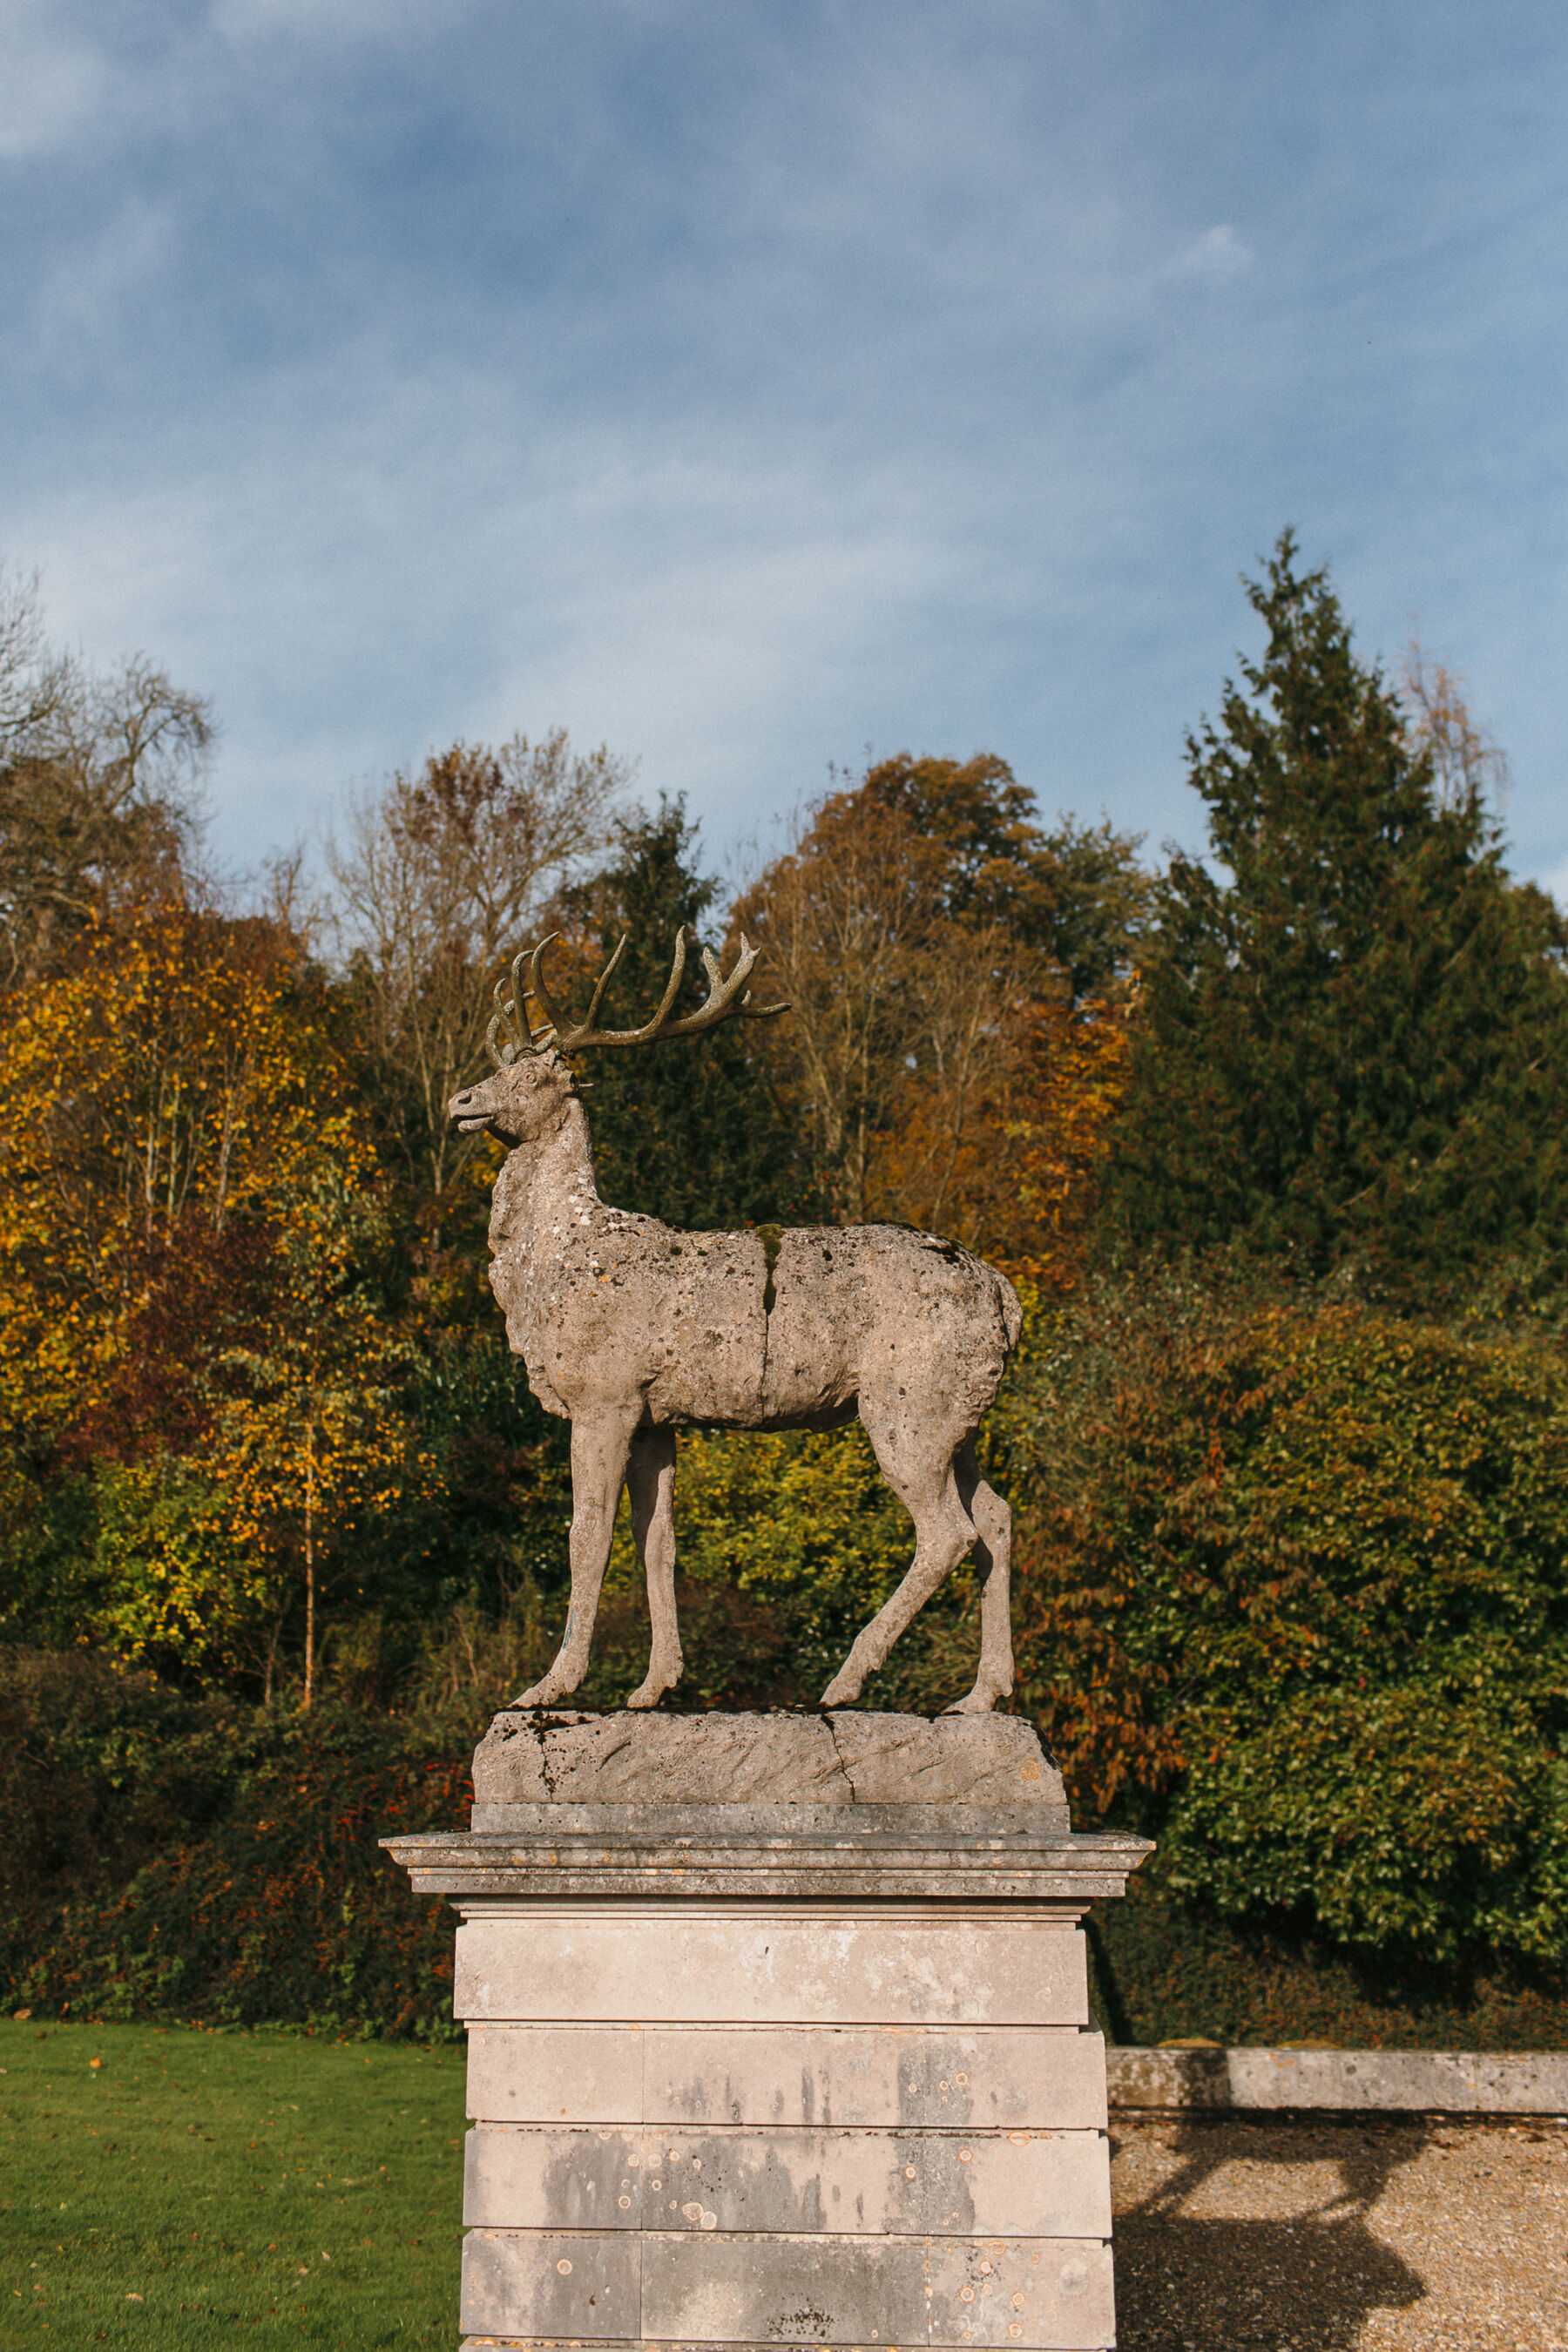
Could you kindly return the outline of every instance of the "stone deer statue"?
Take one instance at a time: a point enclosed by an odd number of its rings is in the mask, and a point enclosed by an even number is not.
[[[753,1005],[747,984],[758,952],[743,941],[729,976],[704,949],[710,994],[698,1012],[671,1019],[688,950],[683,929],[661,1003],[642,1027],[620,1031],[595,1026],[626,939],[598,978],[585,1020],[573,1026],[553,1001],[542,964],[553,935],[515,960],[488,1038],[496,1075],[454,1096],[448,1112],[463,1133],[490,1132],[510,1149],[493,1187],[490,1281],[537,1399],[571,1423],[571,1600],[562,1647],[547,1674],[512,1705],[553,1706],[583,1680],[623,1484],[647,1588],[653,1637],[647,1676],[625,1704],[648,1709],[679,1681],[683,1664],[675,1602],[672,1498],[678,1428],[826,1429],[859,1413],[884,1475],[914,1520],[915,1558],[897,1590],[857,1638],[820,1703],[850,1704],[921,1608],[971,1551],[982,1574],[982,1649],[976,1685],[952,1712],[986,1712],[1013,1687],[1009,1588],[1010,1509],[979,1474],[973,1440],[1021,1328],[1020,1303],[1005,1277],[956,1244],[892,1224],[689,1234],[604,1203],[595,1189],[589,1130],[569,1055],[696,1036],[732,1015],[770,1018],[788,1007]]]

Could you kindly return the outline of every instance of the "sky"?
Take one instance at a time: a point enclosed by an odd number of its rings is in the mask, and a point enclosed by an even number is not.
[[[142,650],[214,705],[213,844],[235,872],[321,830],[342,798],[446,743],[567,730],[634,761],[643,797],[685,793],[714,867],[738,873],[840,769],[898,751],[1001,753],[1042,803],[1194,848],[1204,836],[1182,745],[1259,635],[1241,587],[1288,521],[1332,575],[1364,651],[1397,670],[1411,635],[1464,676],[1472,710],[1509,755],[1512,865],[1568,894],[1568,800],[1563,779],[1568,223],[1568,19],[1557,0],[0,0],[0,553],[40,578],[51,634],[100,665]]]

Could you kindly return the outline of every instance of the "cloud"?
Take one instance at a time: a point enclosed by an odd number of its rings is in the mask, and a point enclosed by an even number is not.
[[[65,11],[48,0],[0,0],[0,156],[3,161],[43,156],[68,145],[96,113],[107,91],[110,71],[104,53],[68,23]]]
[[[1163,274],[1169,278],[1194,279],[1217,285],[1231,281],[1250,270],[1255,255],[1229,224],[1219,224],[1204,232],[1179,257],[1168,265]]]
[[[207,21],[218,38],[238,44],[282,36],[293,39],[306,38],[320,44],[371,38],[384,42],[410,35],[434,38],[444,24],[448,29],[470,11],[467,0],[215,0]]]
[[[0,444],[11,551],[44,566],[51,625],[99,660],[141,645],[220,709],[223,850],[238,859],[312,820],[339,789],[452,740],[552,725],[641,758],[644,790],[689,788],[710,839],[816,790],[827,759],[879,749],[998,750],[1044,797],[1163,834],[1202,825],[1182,778],[1181,740],[1253,632],[1235,582],[1289,517],[1334,574],[1367,646],[1398,646],[1415,601],[1516,758],[1515,821],[1543,869],[1561,863],[1554,647],[1561,635],[1562,312],[1539,299],[1562,233],[1558,80],[1454,17],[1415,40],[1388,0],[1362,13],[1227,11],[1179,26],[1152,0],[1084,12],[1065,0],[149,0],[0,1],[13,59],[0,121],[57,152],[16,174],[29,207],[0,329]]]
[[[268,840],[310,828],[334,791],[463,734],[485,740],[555,725],[640,759],[647,789],[689,792],[695,811],[748,826],[821,783],[827,756],[861,750],[868,695],[898,706],[899,641],[910,616],[971,601],[973,552],[952,540],[953,512],[971,499],[906,460],[876,465],[797,433],[785,451],[768,448],[766,435],[559,419],[492,373],[452,367],[409,385],[380,352],[363,351],[350,370],[362,396],[329,425],[314,382],[282,385],[243,446],[226,446],[220,424],[145,453],[134,483],[116,479],[109,458],[47,517],[24,515],[18,540],[44,558],[48,613],[103,659],[121,649],[123,614],[180,679],[213,695],[225,730],[217,791],[220,849],[243,860]]]
[[[51,365],[63,378],[80,380],[100,364],[104,349],[113,350],[127,326],[127,306],[137,302],[149,282],[167,268],[174,244],[174,223],[171,206],[131,195],[110,219],[52,259],[42,278],[31,308],[32,359]]]

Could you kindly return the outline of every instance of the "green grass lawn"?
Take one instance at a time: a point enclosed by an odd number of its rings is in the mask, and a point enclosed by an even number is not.
[[[341,2043],[281,2035],[128,2026],[66,2026],[5,2021],[0,2032],[0,2345],[135,2343],[163,2352],[284,2341],[331,2347],[457,2347],[465,2052]]]

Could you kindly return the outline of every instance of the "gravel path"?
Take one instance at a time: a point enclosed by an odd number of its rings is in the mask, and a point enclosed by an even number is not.
[[[1359,2119],[1352,2122],[1125,2121],[1112,2123],[1119,2344],[1122,2352],[1231,2352],[1238,2346],[1314,2352],[1568,2352],[1568,2127],[1548,2122],[1500,2125]]]

